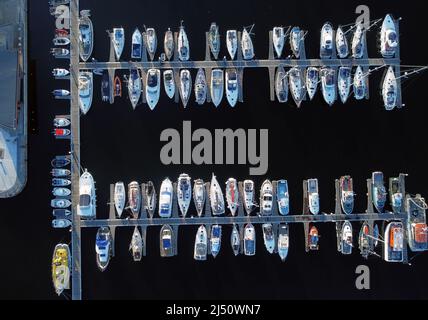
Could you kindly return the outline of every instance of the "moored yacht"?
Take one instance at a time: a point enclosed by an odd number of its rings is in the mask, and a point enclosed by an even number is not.
[[[395,24],[393,17],[389,14],[387,14],[384,19],[382,25],[380,33],[380,49],[381,55],[385,58],[394,58],[396,50],[398,46],[398,37]]]
[[[273,229],[273,227],[271,223],[266,223],[262,225],[262,227],[264,243],[266,250],[271,254],[273,254],[275,249],[275,235]]]
[[[385,205],[387,194],[384,183],[384,178],[383,173],[378,171],[379,172],[373,172],[372,175],[372,200],[374,205],[376,209],[379,213],[382,213]]]
[[[173,237],[174,235],[171,226],[167,225],[163,225],[160,232],[160,253],[161,257],[170,257],[174,256],[175,252],[173,244]]]
[[[223,70],[219,69],[213,69],[211,74],[211,78],[210,89],[212,101],[215,106],[218,107],[223,97],[224,85],[224,74]]]
[[[136,28],[132,36],[131,59],[141,59],[142,57],[142,48],[143,42],[142,35],[139,29],[137,28]]]
[[[352,253],[353,243],[353,235],[352,226],[350,222],[349,221],[345,221],[342,225],[341,233],[340,246],[340,252],[345,255],[348,255]]]
[[[246,211],[247,215],[250,215],[253,210],[255,206],[254,197],[255,199],[255,191],[254,182],[251,180],[246,180],[243,182],[244,190],[243,189],[244,197],[244,207]]]
[[[56,36],[53,40],[53,44],[59,46],[65,46],[70,44],[70,39],[68,37],[60,36]]]
[[[321,30],[320,49],[320,58],[323,59],[328,59],[332,58],[333,52],[333,28],[331,24],[332,23],[326,22],[323,26]]]
[[[402,192],[402,188],[401,183],[399,178],[393,177],[395,178],[390,178],[389,184],[390,186],[390,203],[394,213],[401,213],[402,211],[403,206],[404,202],[404,196]]]
[[[53,122],[54,126],[58,128],[68,127],[71,123],[71,121],[69,119],[61,117],[57,117],[59,118],[55,118]]]
[[[346,103],[347,100],[349,96],[352,82],[352,69],[349,67],[345,67],[343,66],[339,68],[338,73],[338,94],[342,102],[342,103]]]
[[[156,106],[159,100],[160,94],[160,80],[161,74],[159,69],[149,69],[146,76],[146,100],[151,110],[153,110]]]
[[[66,199],[55,199],[51,200],[51,206],[52,208],[63,209],[67,208],[71,206],[71,204],[70,200]]]
[[[123,27],[118,27],[120,28],[113,28],[112,35],[112,40],[115,53],[116,60],[119,61],[123,51],[125,42],[125,31]]]
[[[167,178],[162,182],[160,189],[159,196],[159,216],[162,218],[170,218],[172,213],[173,188],[172,182]]]
[[[102,74],[101,87],[101,97],[103,102],[108,102],[110,99],[110,91],[111,85],[108,72],[106,71],[105,70]]]
[[[384,240],[385,241],[384,248],[384,260],[388,262],[403,262],[403,248],[405,244],[404,241],[404,230],[402,222],[390,222],[385,229]]]
[[[141,204],[142,203],[140,186],[138,182],[134,181],[128,185],[128,194],[129,208],[131,211],[132,216],[134,219],[138,219],[140,214]]]
[[[228,206],[229,209],[233,217],[234,217],[239,206],[239,196],[238,185],[236,179],[232,178],[229,178],[226,183],[226,198]]]
[[[134,262],[141,261],[142,257],[143,249],[143,240],[140,232],[138,226],[136,226],[133,233],[130,244],[129,249],[131,251]]]
[[[318,68],[314,67],[308,67],[306,70],[306,89],[310,100],[312,100],[316,93],[318,87],[319,79],[319,72]]]
[[[389,111],[395,108],[397,104],[397,89],[398,91],[397,81],[395,75],[394,68],[391,66],[389,66],[384,77],[382,85],[382,96],[384,104],[385,109]]]
[[[205,261],[207,258],[208,240],[206,227],[202,224],[198,229],[196,234],[194,248],[194,259],[198,261]]]
[[[93,72],[81,71],[79,75],[79,102],[80,108],[83,114],[87,114],[92,104],[93,92]]]
[[[237,30],[227,30],[226,35],[226,44],[228,52],[232,60],[234,60],[236,54],[237,48]]]
[[[303,41],[301,29],[297,26],[296,26],[292,28],[290,32],[290,39],[289,37],[290,42],[290,46],[293,54],[296,58],[300,58],[300,51],[301,41]]]
[[[356,29],[353,35],[351,47],[352,47],[352,57],[357,59],[362,58],[365,48],[365,33],[364,26],[362,21],[358,21],[356,27]]]
[[[274,27],[272,32],[272,36],[273,46],[275,50],[276,54],[277,58],[281,57],[285,41],[285,37],[284,28],[282,27]]]
[[[80,57],[85,63],[92,54],[94,45],[94,33],[93,26],[92,22],[90,18],[90,10],[84,10],[81,12],[81,16],[79,20],[79,51]]]
[[[245,60],[249,60],[253,59],[255,54],[254,52],[254,48],[252,40],[250,34],[246,29],[247,28],[243,28],[241,43],[242,53],[244,61]]]
[[[310,213],[314,214],[312,215],[316,215],[318,214],[320,209],[319,198],[318,183],[318,179],[308,179],[307,182],[308,202]]]
[[[357,68],[354,75],[353,84],[353,90],[355,99],[360,100],[366,97],[367,86],[366,81],[366,77],[363,72],[361,66],[357,66]]]
[[[260,192],[260,214],[263,215],[272,215],[273,195],[273,188],[272,184],[270,180],[265,180],[262,185]]]
[[[234,255],[237,256],[240,252],[241,245],[241,241],[240,237],[239,230],[236,224],[234,224],[233,227],[231,234],[231,237],[230,242],[231,240],[231,245]]]
[[[153,218],[155,212],[157,199],[156,190],[152,181],[148,181],[144,186],[144,190],[141,191],[143,191],[145,196],[144,203],[144,207],[148,212],[150,218]]]
[[[237,70],[233,68],[234,69],[226,69],[225,79],[225,83],[226,97],[228,102],[231,107],[235,106],[238,100],[238,77]]]
[[[282,66],[281,66],[277,68],[275,79],[275,90],[276,96],[279,102],[283,103],[287,102],[288,98],[288,85],[289,87],[288,80],[288,74],[287,74]]]
[[[96,259],[97,265],[100,271],[105,271],[109,263],[113,252],[112,247],[113,243],[111,231],[108,227],[102,227],[98,229],[96,236],[95,248],[96,254]]]
[[[136,107],[140,99],[141,94],[142,86],[140,75],[138,70],[136,69],[132,69],[131,68],[130,73],[128,80],[128,93],[131,104],[134,110],[135,110]]]
[[[126,193],[125,186],[123,182],[118,182],[115,184],[114,191],[114,204],[116,209],[117,215],[120,218],[122,214],[125,207],[126,199]]]
[[[359,247],[360,253],[363,258],[367,259],[370,254],[371,250],[371,245],[372,241],[370,237],[370,235],[369,226],[367,222],[364,222],[360,230],[359,235],[359,240],[358,238],[359,243]]]
[[[79,203],[77,206],[77,212],[80,217],[84,219],[92,219],[96,218],[96,200],[95,183],[92,175],[85,169],[85,172],[81,176],[79,180]]]
[[[56,245],[53,253],[52,260],[52,276],[53,284],[55,291],[58,296],[62,294],[64,290],[70,289],[70,276],[71,274],[70,269],[72,268],[71,261],[71,256],[69,246],[66,244],[60,244],[62,243]]]
[[[287,180],[280,180],[278,181],[277,182],[276,195],[278,206],[279,213],[282,215],[288,215],[289,211],[289,197],[288,184]]]
[[[293,99],[298,107],[300,107],[301,103],[303,100],[305,92],[302,74],[301,69],[297,68],[298,67],[293,67],[289,72],[289,79],[290,89]]]
[[[321,86],[324,100],[330,107],[335,102],[336,98],[336,73],[335,69],[326,67],[328,68],[322,68],[320,72],[321,78]]]
[[[114,83],[113,92],[114,97],[121,97],[122,95],[122,83],[119,76],[116,75],[114,79]]]
[[[255,230],[254,226],[250,223],[245,226],[244,231],[244,255],[249,256],[254,256],[256,252],[256,237]]]
[[[341,26],[339,26],[336,32],[336,40],[335,38],[336,44],[336,49],[338,57],[342,59],[347,57],[349,53],[349,46],[347,38]]]
[[[211,253],[214,258],[216,258],[216,257],[220,251],[221,247],[222,228],[221,225],[213,225],[211,229],[210,240],[210,245]]]
[[[211,23],[210,28],[208,34],[208,39],[209,45],[211,52],[215,59],[218,59],[218,55],[220,51],[220,41],[219,28],[215,22]]]
[[[281,224],[279,225],[278,236],[277,246],[278,254],[283,262],[284,261],[285,261],[287,257],[289,248],[289,229],[288,224]]]
[[[70,72],[66,69],[60,68],[54,68],[52,71],[53,76],[59,78],[61,78],[69,76]]]
[[[170,99],[174,98],[176,89],[175,87],[174,74],[172,70],[165,70],[163,73],[163,77],[164,89],[167,95]]]
[[[354,199],[353,182],[352,178],[349,176],[342,176],[339,181],[340,193],[341,205],[342,209],[345,214],[351,214],[353,210],[354,206]]]
[[[186,217],[187,212],[190,206],[190,202],[192,197],[192,191],[191,178],[186,174],[181,174],[178,179],[177,184],[177,192],[178,206],[180,210],[183,217]]]
[[[312,251],[320,250],[319,249],[319,236],[318,229],[313,225],[312,225],[309,231],[308,238],[308,249]]]
[[[221,187],[217,180],[215,175],[213,173],[212,176],[210,187],[210,201],[212,213],[213,216],[223,215],[225,212],[225,206],[223,194]]]
[[[205,74],[204,69],[200,68],[199,69],[196,76],[195,85],[194,89],[196,102],[198,105],[202,105],[205,103],[207,95],[207,86]]]
[[[178,48],[179,60],[181,61],[185,61],[189,60],[190,54],[190,50],[188,38],[184,28],[183,24],[181,24],[178,36]]]
[[[146,46],[147,52],[150,58],[150,60],[153,60],[156,52],[157,46],[157,36],[154,28],[147,28],[146,31],[146,35],[145,33],[146,39],[145,38],[146,44]]]
[[[204,181],[201,179],[197,179],[194,181],[193,194],[193,200],[195,204],[197,214],[200,218],[202,216],[205,203],[206,196],[205,195],[205,188]]]
[[[52,48],[51,51],[52,55],[57,58],[68,57],[70,53],[69,49],[63,48]]]
[[[167,59],[169,60],[173,57],[174,51],[174,46],[175,48],[174,41],[174,37],[172,32],[169,27],[168,29],[165,33],[164,40],[164,51]]]
[[[190,71],[186,69],[180,71],[180,86],[179,91],[183,105],[186,108],[188,102],[190,97],[192,85],[192,81]]]
[[[67,188],[60,187],[56,187],[52,190],[52,194],[57,197],[66,197],[71,195],[71,190]]]

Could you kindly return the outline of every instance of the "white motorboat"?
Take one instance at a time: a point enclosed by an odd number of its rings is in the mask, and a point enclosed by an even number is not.
[[[196,234],[194,248],[194,259],[198,261],[205,261],[207,258],[208,240],[206,227],[202,224],[198,229]]]
[[[85,169],[85,172],[81,176],[79,180],[79,203],[77,206],[77,213],[81,218],[86,219],[96,219],[96,200],[95,183],[92,175]]]
[[[283,262],[284,261],[285,261],[287,257],[289,249],[289,228],[287,224],[281,224],[279,225],[278,236],[277,246],[278,254]]]
[[[143,252],[143,241],[142,236],[139,230],[138,226],[136,226],[133,233],[130,244],[129,249],[132,254],[134,262],[141,261]]]
[[[343,66],[339,68],[338,73],[338,94],[342,102],[342,103],[346,103],[347,100],[349,96],[352,83],[352,69],[349,67],[345,67]]]
[[[234,69],[226,69],[225,79],[225,83],[226,97],[228,102],[231,107],[235,106],[238,100],[238,77],[237,70],[233,68]]]
[[[83,114],[87,114],[92,104],[93,94],[93,73],[88,71],[81,71],[79,75],[79,102],[80,108]]]
[[[260,192],[260,214],[263,215],[272,215],[273,195],[273,186],[270,180],[265,180],[262,185]]]
[[[239,232],[238,228],[236,224],[234,224],[233,227],[231,234],[231,245],[234,255],[236,256],[239,254],[241,246],[241,241]]]
[[[318,180],[316,179],[308,179],[307,182],[308,202],[310,213],[314,214],[312,215],[316,215],[319,213],[320,209],[319,197],[318,184]]]
[[[62,209],[67,208],[71,206],[71,201],[67,199],[55,199],[51,200],[51,207],[54,208],[60,208]]]
[[[97,265],[101,272],[105,271],[110,261],[110,259],[113,253],[113,247],[112,249],[113,241],[111,232],[108,227],[102,227],[97,230],[95,245],[96,259]]]
[[[139,72],[137,69],[131,69],[130,72],[128,80],[128,93],[130,101],[134,111],[140,99],[142,88],[142,84]]]
[[[288,184],[287,180],[278,180],[277,182],[276,195],[278,206],[279,213],[282,215],[288,215],[289,211],[289,197]]]
[[[181,174],[178,179],[177,184],[177,194],[178,206],[180,210],[183,217],[185,217],[190,206],[190,202],[192,197],[192,191],[191,178],[186,174]]]
[[[161,74],[159,69],[149,69],[146,76],[146,87],[145,85],[146,93],[146,100],[151,110],[153,110],[156,106],[159,100],[160,94],[160,90]]]
[[[244,255],[249,256],[254,256],[256,252],[256,237],[255,230],[254,226],[250,223],[245,226],[244,231]]]
[[[352,253],[353,243],[353,235],[352,226],[350,222],[349,221],[345,221],[342,226],[341,232],[340,247],[340,252],[345,255],[348,255]]]
[[[79,20],[79,51],[80,57],[85,63],[89,59],[92,54],[94,46],[94,33],[93,24],[90,18],[90,10],[81,10],[81,16]]]
[[[192,84],[192,80],[191,75],[189,70],[185,69],[180,71],[180,86],[179,90],[182,102],[184,107],[186,108],[188,102],[191,94]]]
[[[163,73],[163,77],[164,89],[167,95],[170,99],[173,99],[175,95],[176,88],[175,86],[174,75],[173,70],[165,70]]]
[[[219,69],[213,69],[211,74],[211,78],[210,89],[212,101],[215,106],[218,107],[223,97],[224,87],[224,74],[223,70]]]
[[[332,23],[326,22],[323,26],[321,30],[320,49],[320,58],[323,59],[328,59],[332,58],[333,52],[333,28],[331,24]]]
[[[227,30],[226,35],[226,44],[228,52],[232,60],[234,60],[237,50],[237,30]]]
[[[162,218],[170,218],[172,213],[173,186],[172,182],[167,178],[162,182],[159,195],[159,216]]]
[[[297,58],[300,58],[300,55],[301,41],[303,41],[302,33],[301,29],[297,26],[295,27],[293,27],[290,32],[290,46],[294,56]]]
[[[229,178],[226,183],[226,198],[228,206],[229,209],[233,217],[234,215],[235,217],[238,208],[239,206],[239,196],[238,185],[236,179],[232,178]]]
[[[57,197],[66,197],[71,195],[71,190],[67,188],[59,187],[57,187],[53,189],[52,194]]]
[[[405,245],[404,238],[404,230],[402,222],[391,222],[385,227],[384,239],[385,243],[384,244],[383,256],[385,261],[390,262],[403,262],[404,255],[403,254],[403,250]]]
[[[128,185],[128,194],[129,208],[134,219],[138,219],[140,214],[141,207],[142,201],[142,196],[140,186],[138,182],[134,181]]]
[[[211,253],[214,258],[217,256],[220,251],[221,247],[222,229],[221,225],[213,225],[211,228],[210,241],[210,245]]]
[[[70,39],[68,37],[58,36],[60,37],[55,37],[53,40],[53,44],[59,46],[65,46],[70,44]]]
[[[255,199],[255,191],[254,182],[251,180],[246,180],[243,182],[244,190],[244,207],[246,211],[247,215],[250,215],[253,210],[255,206],[254,197]]]
[[[69,119],[61,117],[57,117],[59,118],[55,118],[53,123],[55,127],[59,128],[68,127],[71,123],[71,121]]]
[[[321,77],[321,86],[324,100],[330,107],[335,102],[336,98],[336,70],[333,68],[326,67],[321,69],[320,73]]]
[[[318,87],[319,79],[319,72],[318,68],[314,67],[308,67],[306,70],[306,89],[308,93],[309,99],[312,100],[316,93]]]
[[[266,223],[262,225],[263,237],[264,242],[266,250],[271,254],[273,254],[275,249],[275,235],[273,229],[273,227],[271,223]]]
[[[142,57],[142,52],[143,40],[142,35],[139,29],[137,28],[136,28],[132,36],[132,40],[131,57],[133,59],[141,59]]]
[[[70,72],[66,69],[60,68],[54,68],[52,71],[53,76],[59,78],[61,78],[69,76]]]
[[[219,28],[215,22],[211,23],[210,28],[208,34],[208,39],[209,45],[211,52],[215,59],[218,59],[218,57],[220,50],[220,46],[221,42],[220,41]]]

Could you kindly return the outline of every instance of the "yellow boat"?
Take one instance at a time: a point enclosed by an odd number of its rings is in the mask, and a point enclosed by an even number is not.
[[[71,257],[69,247],[67,244],[59,244],[55,247],[52,259],[52,274],[53,284],[56,292],[59,296],[63,291],[63,290],[70,289],[70,277]]]

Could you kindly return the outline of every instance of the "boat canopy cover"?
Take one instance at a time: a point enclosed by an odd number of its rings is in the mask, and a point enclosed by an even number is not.
[[[166,238],[162,239],[162,241],[164,249],[169,249],[171,246],[171,239],[169,238]]]

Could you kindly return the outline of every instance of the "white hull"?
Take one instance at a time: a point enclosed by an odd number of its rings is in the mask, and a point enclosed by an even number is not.
[[[195,89],[194,87],[196,103],[199,105],[203,105],[205,103],[207,94],[207,86],[205,74],[204,69],[200,68],[198,71],[195,82]]]
[[[194,183],[193,194],[193,198],[198,216],[200,217],[202,216],[205,203],[205,186],[203,180],[200,179],[196,179]]]
[[[112,37],[113,45],[114,47],[116,60],[119,61],[122,54],[124,48],[125,38],[125,33],[124,28],[113,28]]]
[[[192,191],[191,178],[186,174],[181,174],[178,180],[177,185],[177,192],[178,206],[180,210],[183,217],[185,217],[189,208],[191,199],[192,197]]]
[[[287,102],[288,98],[288,91],[289,91],[288,87],[289,85],[288,80],[288,76],[283,67],[281,66],[277,68],[275,79],[275,90],[276,96],[279,102],[283,103]]]
[[[239,196],[238,185],[236,179],[230,177],[226,183],[226,198],[229,210],[231,211],[232,216],[235,216],[239,205]]]
[[[123,182],[119,182],[115,184],[114,193],[114,202],[117,214],[119,218],[120,218],[122,214],[125,207],[126,195],[125,186]]]
[[[238,100],[238,75],[236,69],[227,69],[226,72],[225,79],[225,83],[226,97],[228,102],[231,107],[235,107],[236,104]]]
[[[225,212],[225,205],[224,200],[223,193],[219,184],[216,178],[213,174],[210,186],[210,201],[211,205],[212,213],[214,216],[223,215]]]
[[[223,97],[224,85],[224,74],[223,70],[219,69],[213,69],[211,75],[211,79],[210,88],[212,101],[215,106],[218,107]]]
[[[254,193],[255,195],[254,182],[251,180],[245,180],[243,184],[244,186],[244,207],[247,213],[247,215],[251,215],[250,214],[254,208],[255,204],[254,203]]]
[[[278,254],[283,262],[284,261],[285,261],[287,257],[289,248],[289,232],[288,225],[286,224],[281,224],[279,227],[278,236],[278,240],[277,244],[278,250]]]
[[[397,103],[397,81],[395,75],[394,70],[392,66],[390,66],[387,71],[382,85],[382,96],[384,104],[385,109],[389,111],[394,109],[396,107]]]
[[[353,84],[354,97],[358,100],[364,99],[366,95],[366,80],[363,73],[362,68],[358,66],[354,75]]]
[[[342,59],[347,57],[349,54],[349,46],[348,41],[341,27],[342,26],[339,26],[336,32],[336,40],[335,38],[336,44],[336,48],[338,57]]]
[[[263,235],[264,242],[266,250],[271,254],[273,254],[275,249],[275,236],[273,232],[273,228],[272,224],[268,223],[262,225]]]
[[[195,240],[194,251],[194,259],[198,261],[205,261],[207,258],[207,251],[208,247],[207,232],[205,225],[201,225],[198,229]]]
[[[300,44],[302,40],[301,33],[301,31],[299,27],[293,27],[290,32],[290,46],[293,53],[296,58],[299,58],[300,56]]]
[[[306,89],[310,100],[312,100],[316,93],[318,87],[319,77],[319,73],[318,68],[314,67],[308,67],[306,71]]]
[[[328,59],[332,58],[333,50],[333,29],[331,24],[329,23],[325,23],[322,28],[321,30],[320,51],[320,58],[323,59]]]
[[[178,48],[179,60],[184,61],[185,61],[189,60],[190,54],[190,50],[188,38],[183,26],[181,26],[180,29],[178,37]]]
[[[140,99],[142,87],[141,79],[139,73],[140,72],[136,69],[132,69],[130,73],[128,80],[128,93],[131,104],[134,110],[135,110],[136,107]]]
[[[162,218],[167,218],[171,217],[172,210],[173,188],[172,182],[167,178],[162,182],[159,195],[159,216]]]
[[[91,72],[80,72],[79,77],[79,105],[81,110],[83,114],[87,114],[92,104],[93,94],[93,73]]]
[[[163,73],[163,78],[164,88],[165,92],[170,99],[174,98],[176,89],[175,84],[173,71],[171,70],[165,70]]]
[[[228,30],[226,34],[226,44],[228,52],[232,60],[234,60],[236,54],[237,48],[237,30]]]
[[[180,94],[183,105],[186,108],[188,102],[190,97],[192,85],[192,81],[190,71],[186,69],[187,70],[181,70],[180,73]]]
[[[293,67],[289,72],[289,80],[290,90],[294,101],[298,108],[299,108],[304,97],[304,85],[302,77],[302,73],[300,69],[295,67]]]
[[[244,232],[244,255],[249,256],[254,256],[256,253],[256,238],[255,229],[253,225],[248,223],[245,227]]]
[[[142,57],[142,46],[143,42],[142,35],[138,28],[136,28],[132,36],[132,41],[131,58],[136,59],[141,59]]]
[[[380,49],[381,55],[385,58],[393,58],[395,55],[396,49],[398,46],[398,36],[396,30],[395,22],[390,14],[387,14],[383,22],[380,33]]]
[[[277,58],[281,57],[284,45],[285,39],[284,28],[282,27],[274,27],[272,33],[273,46],[275,50],[276,54]]]
[[[157,36],[154,28],[147,28],[146,33],[146,46],[147,52],[150,58],[150,60],[153,60],[156,52],[157,46]]]
[[[91,174],[86,170],[81,176],[79,180],[79,195],[80,199],[77,208],[78,215],[84,218],[92,219],[96,217],[96,202],[95,183],[93,178]]]
[[[346,103],[347,100],[349,96],[352,82],[352,69],[349,67],[340,67],[338,73],[338,94],[340,98],[342,103]]]
[[[321,72],[321,85],[322,89],[323,97],[326,103],[330,106],[335,102],[336,98],[336,73],[335,69],[329,68],[322,68],[320,74]]]
[[[353,36],[352,43],[352,56],[357,59],[362,58],[365,48],[365,32],[364,27],[361,21],[360,21],[357,26]]]
[[[173,34],[171,30],[167,30],[164,37],[164,49],[166,57],[169,61],[173,56],[174,52],[174,39]]]
[[[243,58],[245,60],[250,60],[254,58],[254,49],[251,37],[247,30],[244,28],[242,35],[241,45]]]
[[[146,101],[152,111],[156,106],[159,100],[160,94],[160,86],[161,74],[159,69],[149,69],[146,76]]]

